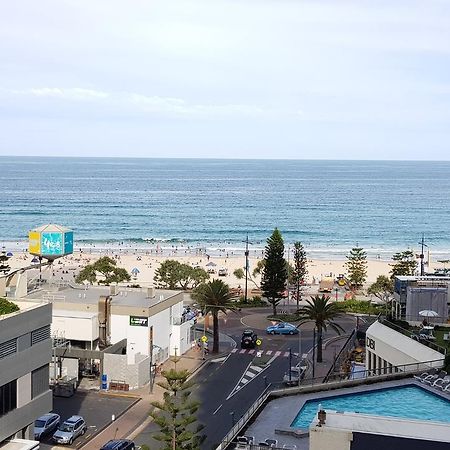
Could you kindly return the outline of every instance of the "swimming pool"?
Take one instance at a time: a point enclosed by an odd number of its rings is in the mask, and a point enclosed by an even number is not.
[[[405,386],[382,389],[353,394],[347,394],[306,401],[290,426],[296,428],[308,428],[317,412],[320,403],[324,409],[351,412],[356,412],[374,415],[445,422],[450,423],[450,401],[440,396],[414,385],[405,385]]]

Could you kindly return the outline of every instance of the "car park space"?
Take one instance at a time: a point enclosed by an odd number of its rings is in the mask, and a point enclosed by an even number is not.
[[[137,399],[132,397],[116,396],[95,392],[77,391],[74,396],[68,398],[62,397],[53,397],[53,412],[59,415],[61,419],[61,424],[73,415],[81,416],[86,423],[87,428],[85,434],[76,438],[71,446],[66,447],[78,448],[111,422],[113,416],[116,418],[132,405]],[[52,440],[52,432],[40,441],[49,445],[56,445]]]

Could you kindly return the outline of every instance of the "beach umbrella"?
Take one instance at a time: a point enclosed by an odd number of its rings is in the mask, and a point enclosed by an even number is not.
[[[211,261],[212,262],[207,263],[206,266],[207,267],[216,267],[217,265],[217,264]]]
[[[13,255],[13,253],[11,252],[7,252],[6,255],[8,257],[12,257]]]
[[[40,260],[36,257],[35,257],[30,261],[33,263],[38,263],[39,261]]]
[[[438,317],[439,315],[436,311],[430,310],[423,310],[419,312],[419,315],[423,317]]]
[[[140,274],[140,270],[139,269],[135,267],[135,269],[134,267],[131,271],[132,274],[136,276],[139,272]]]

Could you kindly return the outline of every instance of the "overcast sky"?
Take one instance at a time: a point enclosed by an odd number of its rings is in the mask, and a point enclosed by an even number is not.
[[[27,0],[3,1],[0,16],[0,155],[33,155],[270,158],[428,159],[450,160],[450,1],[446,0],[259,0]]]

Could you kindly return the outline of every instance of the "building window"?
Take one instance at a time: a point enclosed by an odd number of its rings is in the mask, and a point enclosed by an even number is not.
[[[0,387],[0,417],[17,408],[17,380],[14,380]]]
[[[4,358],[15,353],[17,353],[17,340],[16,338],[7,341],[0,344],[0,359]]]
[[[47,364],[32,371],[31,376],[31,397],[34,398],[39,395],[49,390],[49,365]]]
[[[31,345],[33,345],[37,344],[37,343],[45,340],[50,339],[50,325],[48,325],[41,328],[32,331],[31,340]]]

